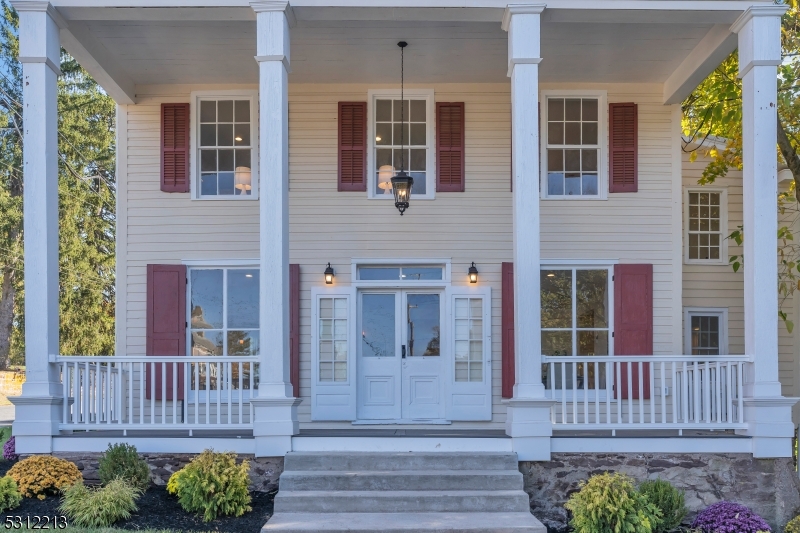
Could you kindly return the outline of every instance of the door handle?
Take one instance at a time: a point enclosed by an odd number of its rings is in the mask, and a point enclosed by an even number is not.
[[[406,357],[406,345],[402,345],[401,348],[401,356],[404,360]]]

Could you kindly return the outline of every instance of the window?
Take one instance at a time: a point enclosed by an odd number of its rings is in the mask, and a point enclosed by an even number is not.
[[[443,280],[443,268],[436,266],[382,266],[358,266],[358,281],[418,281]]]
[[[455,318],[455,382],[483,382],[483,298],[477,298],[455,298],[454,302]]]
[[[690,355],[711,356],[727,354],[727,309],[721,308],[687,308],[684,315],[686,344],[686,353]]]
[[[605,151],[606,114],[604,93],[585,94],[546,93],[542,103],[543,145],[542,163],[543,169],[543,196],[547,198],[605,198]]]
[[[192,135],[194,162],[192,166],[194,179],[193,197],[205,199],[257,199],[257,96],[254,91],[221,94],[195,92],[192,99],[194,105]]]
[[[318,323],[319,333],[318,337],[319,363],[318,382],[344,382],[348,380],[347,371],[348,341],[348,302],[346,298],[324,297],[319,299]]]
[[[610,333],[612,324],[609,295],[611,291],[609,268],[591,268],[541,269],[541,331],[542,353],[546,356],[602,356],[611,354]],[[588,378],[587,389],[593,389],[595,381],[594,371],[599,370],[598,382],[601,389],[606,388],[605,365],[588,365],[587,370],[581,362],[575,367],[578,389],[582,389],[584,377]],[[545,359],[542,366],[544,382],[548,388],[561,389],[563,381],[569,389],[573,387],[572,366],[566,366],[567,374],[562,381],[561,364],[553,368],[555,375],[550,375],[550,368]]]
[[[725,263],[727,254],[726,238],[723,232],[727,231],[727,195],[725,190],[687,190],[685,196],[686,227],[688,232],[685,256],[686,262],[707,263]]]
[[[368,138],[371,148],[369,156],[369,197],[393,199],[390,178],[402,168],[414,178],[412,198],[433,198],[435,187],[433,136],[433,91],[405,91],[405,100],[400,100],[400,94],[393,91],[370,91],[369,128]]]
[[[190,310],[189,327],[191,356],[254,356],[259,354],[259,270],[250,268],[193,268],[189,270],[190,297]]]

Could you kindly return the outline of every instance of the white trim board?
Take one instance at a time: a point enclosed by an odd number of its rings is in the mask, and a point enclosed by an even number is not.
[[[683,260],[684,264],[700,265],[728,265],[728,236],[730,232],[728,225],[728,191],[726,187],[685,186],[683,189],[683,226],[682,233],[685,238],[683,240]],[[711,193],[720,194],[720,251],[718,259],[689,259],[689,197],[690,193]]]
[[[559,437],[555,436],[550,439],[551,453],[752,453],[752,440],[748,437],[645,437],[640,438],[616,437]]]
[[[512,452],[512,438],[480,438],[460,437],[450,438],[416,437],[306,437],[293,436],[292,441],[292,451],[317,452],[334,452],[338,451],[361,452]]]
[[[715,316],[719,317],[719,336],[720,338],[719,355],[729,355],[728,316],[728,308],[708,307],[684,307],[683,311],[684,335],[684,354],[691,354],[692,350],[691,343],[691,316]]]
[[[123,436],[111,437],[107,436],[99,437],[75,437],[53,436],[53,453],[72,453],[103,452],[107,450],[109,444],[116,444],[125,443],[134,445],[139,453],[202,453],[205,449],[212,448],[219,451],[231,451],[241,454],[255,454],[255,438],[248,436],[233,438],[182,437],[129,437]]]

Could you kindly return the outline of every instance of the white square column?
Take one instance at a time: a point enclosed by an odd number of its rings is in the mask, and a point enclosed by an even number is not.
[[[743,201],[744,253],[745,258],[744,281],[745,353],[755,359],[744,379],[744,417],[750,428],[745,432],[753,437],[753,456],[758,457],[792,457],[791,442],[794,430],[790,411],[796,400],[782,397],[779,379],[777,229],[777,67],[781,61],[780,35],[781,31],[781,17],[787,8],[783,6],[753,6],[743,13],[730,29],[738,34],[739,54],[739,75],[742,80],[743,160]]]
[[[291,450],[291,437],[299,431],[297,408],[300,400],[293,397],[289,368],[289,228],[288,205],[288,72],[290,61],[290,22],[294,21],[288,1],[265,0],[250,3],[257,16],[257,54],[255,58],[259,65],[259,156],[260,274],[260,343],[258,393],[251,401],[255,413],[254,430],[257,456],[282,456]]]
[[[13,5],[19,15],[19,59],[23,66],[23,94],[24,116],[23,153],[24,191],[23,195],[24,221],[25,355],[26,377],[21,396],[11,399],[16,406],[16,419],[13,425],[17,454],[50,453],[52,449],[52,436],[58,433],[62,395],[59,374],[55,364],[50,362],[50,356],[59,354],[58,191],[58,138],[57,81],[60,74],[60,49],[59,28],[56,21],[61,19],[49,3],[38,1],[14,1]]]
[[[551,408],[553,401],[546,399],[541,370],[540,225],[538,70],[540,60],[540,18],[545,8],[544,4],[509,4],[505,12],[502,26],[508,33],[508,74],[511,79],[513,214],[515,384],[513,398],[505,402],[507,406],[506,433],[512,437],[514,449],[521,460],[550,460],[550,439],[552,435]]]

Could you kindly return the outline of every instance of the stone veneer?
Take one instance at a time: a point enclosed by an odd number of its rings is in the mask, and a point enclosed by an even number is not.
[[[261,458],[255,458],[251,455],[240,454],[237,461],[248,460],[250,464],[249,476],[251,481],[250,490],[266,492],[277,490],[279,477],[283,470],[283,457]],[[139,454],[149,465],[153,482],[157,485],[166,485],[171,474],[179,470],[191,461],[197,454],[155,454],[144,453]],[[54,455],[71,461],[75,463],[87,482],[99,482],[98,469],[99,453],[59,453]]]
[[[531,512],[552,531],[566,531],[569,517],[563,506],[571,494],[577,490],[580,481],[602,472],[615,471],[626,473],[638,481],[659,478],[667,480],[685,492],[690,521],[698,511],[719,500],[730,500],[750,507],[767,520],[776,532],[783,532],[783,526],[800,511],[800,479],[791,459],[754,459],[750,454],[667,454],[559,453],[553,454],[549,462],[520,462],[520,470],[523,474],[525,491],[530,495]]]

